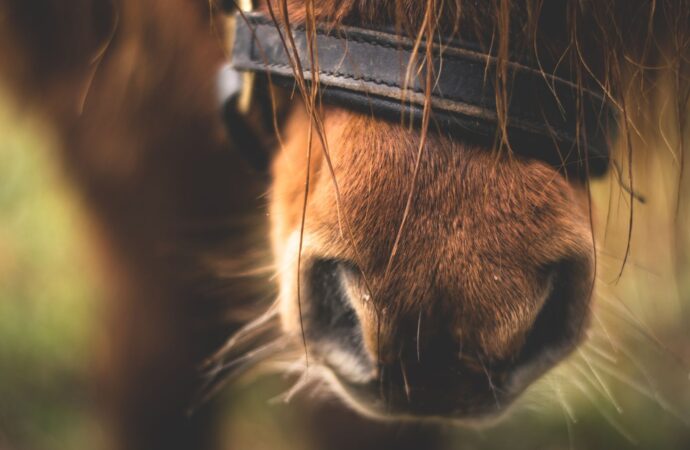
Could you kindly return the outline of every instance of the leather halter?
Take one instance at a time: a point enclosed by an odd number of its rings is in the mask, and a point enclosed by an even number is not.
[[[498,120],[495,85],[497,58],[481,51],[476,45],[460,42],[421,44],[415,49],[414,41],[398,34],[348,26],[333,30],[317,25],[314,47],[318,60],[318,79],[322,98],[324,102],[406,124],[421,124],[425,98],[425,76],[407,68],[417,68],[425,55],[427,45],[433,45],[433,85],[430,97],[432,121],[429,128],[449,135],[493,145],[498,135]],[[615,129],[615,115],[612,107],[601,94],[523,63],[510,60],[507,64],[508,96],[509,100],[507,129],[510,146],[517,154],[539,159],[571,173],[593,176],[603,175],[608,167],[610,130]],[[294,86],[293,51],[283,29],[261,13],[246,13],[236,17],[231,66],[236,70],[270,74],[272,82],[289,87]],[[292,27],[295,49],[303,70],[304,79],[309,82],[314,80],[307,34],[303,27]]]

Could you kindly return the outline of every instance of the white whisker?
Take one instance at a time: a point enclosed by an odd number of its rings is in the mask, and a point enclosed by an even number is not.
[[[616,380],[622,383],[648,399],[656,403],[661,409],[680,421],[686,426],[690,426],[690,416],[679,411],[664,399],[652,383],[652,379],[649,375],[638,362],[631,358],[631,355],[626,354],[630,360],[644,376],[647,383],[647,387],[643,386],[642,384],[616,368],[603,364],[599,364],[599,369]]]
[[[614,352],[618,352],[618,346],[615,344],[613,339],[606,326],[598,314],[594,311],[592,311],[592,315],[600,327],[609,343],[609,344]]]
[[[278,332],[279,311],[277,302],[274,302],[265,312],[255,319],[245,325],[236,332],[209,360],[210,365],[218,359],[221,359],[239,345],[243,340],[258,337],[265,331],[264,328],[272,329],[275,328]]]
[[[581,349],[577,349],[579,354],[585,362],[587,366],[602,389],[605,394],[619,413],[623,414],[623,409],[612,394],[608,386],[601,377],[597,371],[592,364],[590,360],[584,352]]]
[[[306,388],[313,379],[312,375],[313,371],[304,371],[298,379],[289,390],[275,397],[268,402],[272,404],[279,403],[283,403],[285,404],[290,403],[295,396]]]
[[[590,339],[585,345],[585,348],[601,358],[606,360],[614,365],[618,364],[618,358],[617,358],[598,346]]]
[[[567,432],[568,435],[569,449],[572,450],[574,449],[574,443],[572,425],[577,423],[575,416],[570,406],[566,401],[565,397],[563,394],[560,384],[554,379],[552,379],[552,387],[556,395],[558,402],[562,409]]]
[[[690,370],[690,365],[686,362],[684,358],[673,351],[660,340],[649,326],[637,317],[622,300],[617,297],[613,296],[609,298],[601,296],[607,301],[601,305],[606,305],[615,310],[603,309],[602,310],[632,326],[634,330],[654,344],[658,351],[669,356],[686,371]],[[615,313],[623,313],[621,316]]]
[[[570,382],[582,392],[584,396],[588,399],[601,415],[614,429],[632,445],[639,445],[639,441],[635,438],[623,427],[621,423],[617,421],[614,417],[601,407],[589,390],[579,381],[576,379],[571,379]]]

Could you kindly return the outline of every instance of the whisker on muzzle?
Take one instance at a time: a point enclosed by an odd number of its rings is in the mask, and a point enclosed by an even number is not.
[[[284,335],[281,328],[279,311],[275,303],[265,313],[248,323],[234,334],[221,349],[203,363],[200,369],[202,382],[194,398],[188,411],[191,414],[216,394],[228,381],[238,378],[242,375],[288,350],[294,344],[290,338]]]

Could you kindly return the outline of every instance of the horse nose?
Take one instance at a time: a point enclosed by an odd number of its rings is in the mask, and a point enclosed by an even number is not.
[[[382,315],[374,320],[363,301],[361,289],[354,289],[361,277],[354,264],[341,259],[317,259],[307,265],[303,280],[303,323],[309,354],[328,367],[341,379],[360,385],[376,385],[380,396],[391,407],[422,415],[445,413],[460,414],[467,411],[492,413],[503,400],[509,401],[531,380],[554,364],[578,344],[585,326],[592,275],[586,260],[558,263],[545,270],[540,278],[544,284],[543,300],[531,302],[533,313],[525,312],[525,316],[513,319],[509,330],[503,329],[495,333],[506,335],[488,337],[494,329],[494,321],[469,318],[464,323],[468,325],[460,335],[455,324],[459,314],[470,314],[460,308],[453,310],[447,296],[428,298],[423,311],[412,308]]]
[[[303,323],[309,351],[317,353],[320,359],[344,376],[354,382],[366,382],[375,377],[376,366],[370,354],[366,351],[363,336],[362,325],[347,291],[345,282],[356,270],[354,264],[347,261],[334,259],[318,259],[311,266],[306,277],[307,299],[304,310]]]
[[[435,323],[420,332],[418,317],[413,314],[405,320],[398,318],[397,330],[405,340],[392,348],[394,355],[380,355],[379,380],[381,394],[389,407],[421,415],[448,414],[461,415],[468,412],[478,415],[485,414],[489,415],[501,409],[504,403],[509,403],[527,386],[526,381],[534,379],[573,350],[581,339],[587,320],[588,299],[590,294],[592,273],[586,260],[574,260],[557,263],[545,270],[542,277],[544,299],[535,303],[535,317],[530,326],[520,331],[517,324],[511,338],[506,338],[505,345],[511,351],[494,351],[484,342],[486,334],[479,334],[483,338],[458,335],[451,326],[453,313],[448,312],[427,318]],[[476,321],[476,328],[488,326]],[[381,350],[387,350],[385,341]]]

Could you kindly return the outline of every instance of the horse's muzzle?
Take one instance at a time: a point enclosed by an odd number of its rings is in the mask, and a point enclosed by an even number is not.
[[[348,294],[347,283],[357,273],[348,262],[327,259],[313,261],[305,272],[304,325],[309,351],[317,362],[329,369],[340,386],[361,410],[376,416],[387,417],[443,418],[465,421],[476,421],[496,416],[502,412],[539,376],[558,362],[579,343],[587,321],[581,302],[573,297],[571,277],[578,276],[579,265],[575,262],[566,262],[555,265],[547,272],[550,279],[548,293],[530,329],[515,352],[508,357],[497,359],[486,357],[479,349],[466,346],[442,326],[426,331],[423,343],[418,344],[415,326],[399,317],[393,327],[399,335],[394,349],[382,348],[372,352],[364,343],[362,323]],[[382,340],[380,346],[390,346],[392,341]]]

